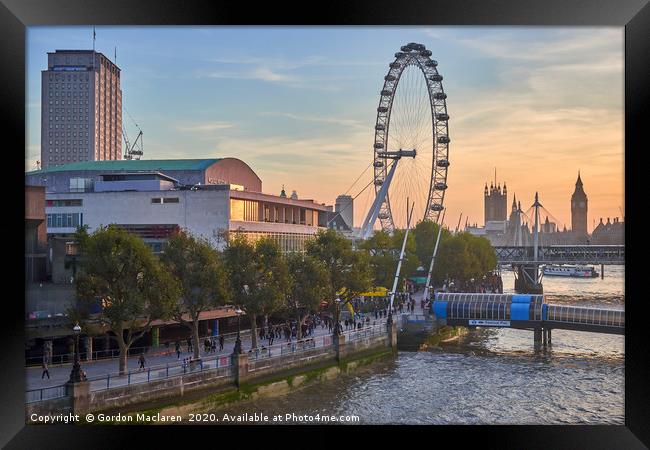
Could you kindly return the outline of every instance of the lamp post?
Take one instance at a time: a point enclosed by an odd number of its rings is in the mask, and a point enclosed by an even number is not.
[[[335,334],[338,335],[340,334],[340,306],[341,300],[338,296],[335,300],[335,306],[336,304],[335,313]]]
[[[243,312],[238,306],[235,312],[237,314],[238,322],[237,320],[238,325],[237,336],[233,352],[235,354],[240,354],[242,353],[242,349],[240,335],[240,318],[243,313]]]
[[[80,362],[79,339],[81,328],[77,322],[73,328],[73,333],[75,337],[74,346],[74,356],[73,354],[74,361],[72,370],[70,376],[69,382],[74,383],[84,381],[86,381],[86,376],[81,369]]]

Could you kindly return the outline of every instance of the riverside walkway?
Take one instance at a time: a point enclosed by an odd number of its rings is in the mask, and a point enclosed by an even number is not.
[[[181,348],[180,358],[177,356],[174,344],[168,347],[157,347],[145,353],[145,370],[139,369],[139,354],[127,357],[127,375],[118,375],[119,362],[117,358],[92,361],[81,361],[81,367],[85,372],[93,390],[148,381],[154,377],[164,377],[190,370],[182,366],[183,359],[193,358],[194,352],[188,352],[185,344]],[[71,364],[66,364],[49,368],[50,379],[42,377],[43,369],[39,367],[29,367],[25,369],[28,400],[37,401],[41,398],[58,395],[54,391],[58,388],[62,391],[70,376]],[[327,339],[332,337],[327,326],[317,325],[312,336],[308,336],[299,341],[294,338],[289,342],[284,338],[275,338],[271,347],[268,346],[268,339],[258,339],[258,352],[253,352],[254,357],[267,357],[269,349],[273,352],[295,351],[299,347],[328,345]],[[202,344],[204,338],[200,339],[200,353],[202,360],[202,369],[225,367],[231,364],[230,357],[234,349],[236,334],[231,334],[226,337],[223,350],[220,351],[218,344],[216,353],[205,352]],[[250,330],[243,330],[241,334],[242,348],[246,353],[251,347]],[[367,314],[371,325],[385,325],[386,318],[374,319],[374,315]],[[54,392],[39,392],[39,390],[48,391]]]

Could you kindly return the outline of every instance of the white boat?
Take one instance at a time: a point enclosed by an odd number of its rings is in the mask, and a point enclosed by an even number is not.
[[[545,276],[559,276],[568,277],[587,278],[591,278],[598,277],[599,273],[592,268],[594,267],[586,266],[558,265],[548,265],[544,267],[543,272]]]

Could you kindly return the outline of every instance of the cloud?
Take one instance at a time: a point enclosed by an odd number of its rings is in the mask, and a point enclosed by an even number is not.
[[[366,130],[368,129],[368,125],[361,122],[361,121],[353,119],[346,119],[334,116],[317,116],[301,115],[285,112],[263,112],[258,115],[268,116],[283,117],[299,121],[333,124]]]
[[[205,123],[193,125],[179,126],[175,127],[180,131],[187,132],[208,132],[225,129],[233,128],[235,125],[229,122],[212,122],[208,123]]]

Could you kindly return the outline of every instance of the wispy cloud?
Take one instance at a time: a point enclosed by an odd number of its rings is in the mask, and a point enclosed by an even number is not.
[[[283,117],[298,121],[321,123],[340,125],[342,126],[367,130],[369,124],[365,124],[358,120],[352,119],[347,119],[336,116],[320,116],[302,115],[286,112],[263,112],[258,115],[266,116]]]
[[[177,126],[176,128],[180,131],[187,132],[209,132],[226,129],[233,128],[235,124],[228,122],[212,122],[208,123],[204,123],[192,125]]]

